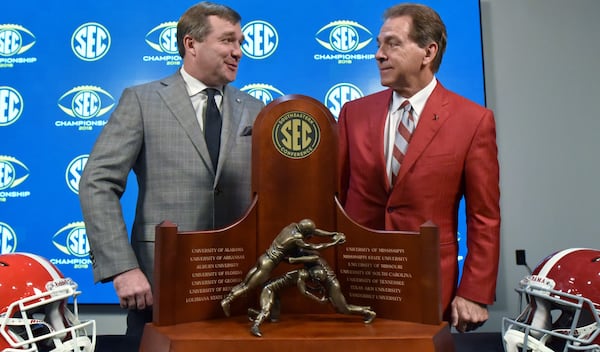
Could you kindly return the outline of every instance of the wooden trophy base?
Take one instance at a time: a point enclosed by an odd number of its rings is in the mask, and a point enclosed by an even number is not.
[[[262,338],[250,334],[251,322],[243,316],[226,319],[211,320],[160,327],[150,324],[146,325],[140,348],[140,352],[193,352],[201,350],[205,352],[244,352],[319,351],[350,351],[373,352],[396,351],[441,352],[454,352],[454,343],[448,326],[445,322],[439,325],[429,325],[377,318],[370,324],[363,323],[361,317],[335,314],[315,314],[311,315],[284,315],[279,322],[266,322],[261,325]]]

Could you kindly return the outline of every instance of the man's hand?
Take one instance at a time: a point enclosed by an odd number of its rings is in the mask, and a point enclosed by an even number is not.
[[[113,284],[119,300],[121,308],[128,309],[135,309],[142,310],[153,305],[153,299],[150,285],[146,277],[139,268],[137,268],[121,273],[113,278]]]
[[[488,317],[488,311],[486,306],[469,300],[462,297],[456,296],[451,303],[451,324],[461,333],[477,329],[487,321]]]

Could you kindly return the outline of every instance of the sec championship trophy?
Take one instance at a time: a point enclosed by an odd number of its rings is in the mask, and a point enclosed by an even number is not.
[[[376,351],[455,351],[448,324],[441,320],[439,269],[439,242],[437,228],[433,223],[424,223],[418,232],[396,232],[371,230],[358,225],[347,216],[337,200],[337,125],[329,110],[314,98],[298,95],[288,95],[275,100],[263,109],[253,127],[252,174],[253,202],[244,216],[229,227],[212,231],[181,232],[167,219],[156,227],[156,248],[153,322],[146,326],[142,340],[141,352],[165,351],[192,352],[202,346],[203,351],[246,351],[279,352],[283,343],[299,351],[345,350]],[[275,266],[267,263],[258,277],[246,278],[283,228],[307,218],[324,231],[344,234],[344,243],[318,252],[322,268],[303,267],[303,261],[317,260],[312,252],[294,255],[301,261],[278,260]],[[256,305],[263,288],[289,273],[307,281],[327,280],[323,272],[329,273],[340,291],[335,294],[338,303],[315,304],[302,289],[289,289],[279,294],[281,312],[277,310],[278,322],[264,324]],[[343,308],[338,293],[362,314],[362,321],[351,314],[338,314]],[[328,297],[318,293],[318,285],[316,291],[306,288],[318,300]],[[250,288],[245,288],[244,280],[253,280]],[[333,235],[320,243],[332,243]],[[294,272],[302,268],[308,268],[307,272]],[[234,300],[229,295],[232,290],[236,292]],[[375,318],[367,310],[378,314]]]

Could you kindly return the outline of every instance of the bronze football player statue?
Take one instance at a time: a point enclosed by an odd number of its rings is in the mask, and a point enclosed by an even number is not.
[[[358,306],[347,303],[335,274],[332,269],[319,254],[306,252],[303,256],[287,258],[291,264],[304,263],[304,268],[290,271],[281,276],[268,281],[263,287],[260,296],[260,302],[261,310],[248,309],[248,316],[253,322],[250,332],[256,336],[262,336],[259,326],[268,318],[272,321],[279,320],[280,304],[278,291],[295,284],[303,295],[321,303],[330,302],[337,312],[343,314],[349,314],[362,315],[364,323],[371,323],[377,314],[367,306]]]
[[[292,223],[282,229],[273,241],[267,251],[259,257],[255,265],[247,274],[244,280],[240,283],[232,288],[230,292],[221,302],[222,308],[226,316],[230,316],[230,305],[233,300],[251,290],[262,286],[269,278],[274,268],[283,260],[290,257],[300,256],[300,250],[313,250],[318,251],[345,242],[345,237],[342,233],[334,232],[330,232],[318,229],[313,221],[309,219],[304,219],[296,223]],[[318,243],[312,243],[305,241],[313,236],[330,237],[332,242]]]

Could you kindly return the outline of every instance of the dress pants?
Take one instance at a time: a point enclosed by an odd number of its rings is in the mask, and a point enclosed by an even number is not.
[[[127,317],[127,325],[126,336],[128,337],[128,341],[132,342],[136,344],[135,351],[139,350],[139,346],[141,342],[142,337],[145,324],[152,321],[152,308],[147,308],[143,310],[129,310]]]

